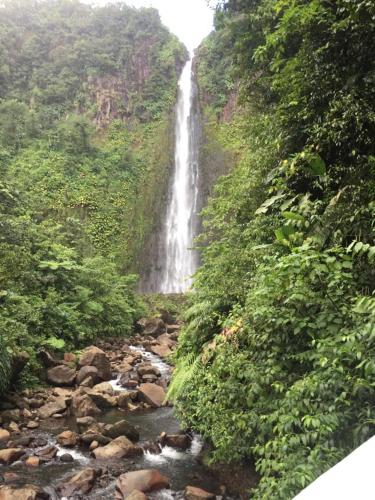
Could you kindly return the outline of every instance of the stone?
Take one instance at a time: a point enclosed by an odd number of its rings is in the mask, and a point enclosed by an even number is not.
[[[6,449],[0,450],[0,464],[7,465],[9,465],[18,460],[25,454],[25,450],[18,448],[10,448]]]
[[[10,434],[8,430],[0,428],[0,443],[2,443],[7,442],[10,438]]]
[[[92,416],[87,416],[85,417],[81,417],[76,419],[76,423],[80,431],[81,433],[83,429],[86,429],[97,422],[96,421]]]
[[[212,493],[206,491],[200,488],[191,486],[187,486],[185,490],[184,496],[186,500],[212,500],[216,498],[216,495]]]
[[[104,351],[100,349],[95,346],[91,346],[86,348],[80,360],[79,364],[81,367],[86,366],[95,366],[98,371],[98,375],[101,380],[106,381],[111,379],[111,370],[110,363]]]
[[[172,353],[171,349],[166,345],[164,344],[160,345],[152,345],[150,348],[152,353],[153,353],[162,358],[165,358],[171,355]]]
[[[170,336],[166,333],[157,337],[157,341],[159,344],[168,346],[169,348],[173,348],[176,344],[176,342],[170,338]]]
[[[141,401],[145,402],[153,407],[157,408],[162,406],[166,398],[166,394],[163,388],[155,384],[149,383],[145,383],[140,385],[139,390],[139,397]]]
[[[47,380],[50,384],[58,386],[73,386],[76,378],[76,370],[65,365],[61,365],[48,369],[47,374]]]
[[[132,425],[125,420],[121,420],[112,425],[109,424],[105,426],[103,434],[108,437],[112,439],[116,439],[117,437],[124,436],[134,442],[139,441],[139,433],[137,429]]]
[[[8,484],[10,483],[17,482],[20,480],[20,476],[17,474],[13,472],[5,472],[3,475],[4,482]]]
[[[88,431],[80,436],[81,441],[85,444],[91,446],[93,442],[98,442],[100,446],[104,446],[110,443],[111,439],[101,434],[97,431],[93,431],[89,430]]]
[[[13,433],[20,433],[20,429],[17,423],[13,421],[8,425],[8,430]]]
[[[133,471],[120,475],[116,483],[116,499],[121,500],[127,498],[129,494],[136,490],[146,493],[169,487],[170,483],[169,479],[161,474],[157,469],[147,469],[145,470]]]
[[[115,393],[115,392],[111,384],[107,382],[101,382],[103,383],[96,384],[93,388],[94,391],[99,392],[113,396]]]
[[[41,419],[45,419],[49,418],[53,415],[65,411],[67,407],[66,402],[64,398],[59,397],[55,399],[55,400],[44,405],[40,408],[38,410],[38,414]]]
[[[126,498],[126,500],[147,500],[147,496],[142,492],[138,490],[133,490]]]
[[[72,393],[72,388],[54,387],[52,393],[54,396],[63,398],[67,400],[71,399]]]
[[[117,397],[117,406],[122,409],[128,409],[129,403],[131,399],[130,396],[131,395],[127,392],[121,392]]]
[[[112,441],[107,445],[103,447],[99,447],[92,452],[96,459],[103,460],[108,460],[126,458],[132,457],[143,454],[143,449],[135,445],[129,440],[124,436],[120,436]]]
[[[65,453],[59,457],[60,461],[64,463],[69,463],[74,462],[74,459],[72,455],[68,453]]]
[[[64,353],[64,361],[68,363],[76,363],[77,359],[77,356],[73,353]]]
[[[26,409],[23,409],[22,413],[24,418],[28,419],[32,418],[32,414],[29,410],[25,408]]]
[[[50,368],[55,367],[59,365],[61,365],[61,360],[60,360],[53,356],[50,352],[46,351],[39,351],[38,356],[45,368]]]
[[[39,457],[33,456],[31,456],[27,458],[25,462],[26,466],[31,467],[39,467],[40,463],[40,461]]]
[[[29,421],[27,424],[27,428],[30,429],[35,429],[39,427],[39,423],[35,421]]]
[[[83,381],[87,379],[89,377],[92,379],[94,383],[99,382],[100,379],[98,369],[94,366],[88,366],[90,365],[81,367],[77,374],[76,379],[76,381],[77,385],[81,385]]]
[[[176,319],[171,312],[163,308],[159,308],[158,311],[159,314],[161,319],[166,323],[168,324],[172,324],[176,323]]]
[[[92,388],[95,384],[94,383],[94,379],[93,381],[92,377],[88,377],[84,379],[79,385],[82,387]]]
[[[37,452],[37,455],[42,458],[46,460],[51,460],[57,456],[58,450],[55,446],[50,445]]]
[[[20,488],[9,486],[0,486],[0,500],[47,500],[51,498],[49,494],[44,491],[43,489],[36,486],[30,485],[26,485]]]
[[[94,386],[93,390],[89,390],[88,394],[90,398],[98,408],[102,409],[113,408],[117,406],[117,398],[106,393],[96,391]]]
[[[21,416],[20,414],[20,410],[18,409],[14,409],[10,410],[6,410],[1,412],[1,418],[3,423],[8,423],[14,421],[12,422],[17,422],[19,421]]]
[[[77,495],[85,495],[89,493],[92,489],[94,485],[97,474],[96,470],[92,468],[86,468],[66,480],[58,486],[58,490],[62,496],[67,498],[74,497]]]
[[[177,434],[175,435],[166,435],[162,436],[161,441],[162,444],[165,445],[175,448],[177,448],[185,450],[190,447],[192,439],[187,435],[185,434]]]
[[[100,445],[98,441],[93,441],[90,445],[89,450],[92,451],[98,448]]]
[[[68,430],[63,432],[57,436],[57,441],[61,446],[68,447],[73,447],[77,444],[78,438],[77,434],[72,431]]]
[[[84,417],[97,415],[101,413],[101,411],[87,394],[77,393],[73,395],[72,402],[72,408],[73,412],[76,417]]]
[[[154,317],[156,318],[150,318],[146,320],[144,327],[144,335],[149,335],[153,337],[156,337],[161,334],[166,332],[166,326],[163,320],[160,318]]]
[[[180,330],[180,325],[176,324],[168,324],[167,327],[167,333],[170,334],[178,333]]]
[[[142,364],[137,367],[138,374],[142,377],[146,375],[153,375],[157,377],[160,377],[161,374],[158,368],[150,364]]]

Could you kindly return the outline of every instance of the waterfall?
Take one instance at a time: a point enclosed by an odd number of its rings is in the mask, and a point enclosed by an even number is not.
[[[160,275],[161,281],[159,290],[163,293],[180,293],[186,291],[191,284],[191,275],[195,272],[197,265],[197,252],[191,249],[197,228],[197,218],[199,194],[198,185],[198,120],[194,107],[196,95],[196,86],[193,79],[191,58],[186,64],[182,72],[179,83],[175,131],[175,156],[174,171],[170,190],[164,234],[164,262],[162,266]]]
[[[148,265],[144,271],[140,285],[140,290],[145,293],[179,293],[184,292],[191,286],[191,277],[197,268],[199,260],[197,252],[191,249],[193,241],[199,230],[199,219],[198,214],[201,207],[199,183],[199,166],[200,122],[197,85],[193,69],[193,62],[191,58],[184,67],[178,85],[178,95],[176,108],[174,162],[170,181],[166,207],[162,225],[156,235],[154,235],[146,249]]]

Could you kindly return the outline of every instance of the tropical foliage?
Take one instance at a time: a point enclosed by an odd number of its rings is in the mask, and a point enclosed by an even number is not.
[[[204,263],[197,274],[186,326],[177,354],[177,369],[171,391],[183,421],[212,441],[214,460],[254,460],[261,479],[251,498],[289,499],[375,432],[375,295],[374,196],[375,192],[374,89],[375,10],[373,2],[349,0],[335,2],[267,0],[227,1],[218,7],[216,29],[222,40],[228,40],[225,51],[233,66],[232,79],[239,79],[241,104],[231,122],[215,125],[215,136],[225,148],[237,154],[237,167],[220,181],[205,213],[205,230],[200,239]],[[197,63],[203,68],[217,57],[206,41],[207,55],[203,50]],[[215,98],[205,103],[207,114],[217,105]]]

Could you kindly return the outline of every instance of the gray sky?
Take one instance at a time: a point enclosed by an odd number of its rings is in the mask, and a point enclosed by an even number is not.
[[[159,10],[163,23],[175,34],[183,41],[190,50],[197,47],[203,38],[209,34],[212,29],[213,17],[213,11],[207,5],[207,0],[125,0],[125,3],[138,7],[144,6],[147,7],[154,7]],[[97,5],[104,5],[107,3],[113,3],[113,0],[84,0],[85,3],[91,3]]]

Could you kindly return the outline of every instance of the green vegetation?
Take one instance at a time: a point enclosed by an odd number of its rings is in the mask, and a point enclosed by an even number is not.
[[[216,192],[205,211],[205,230],[200,240],[204,262],[197,275],[186,318],[187,322],[176,356],[177,368],[170,392],[175,400],[178,413],[186,425],[203,434],[212,444],[214,461],[254,460],[261,479],[251,498],[289,499],[375,432],[375,267],[374,224],[375,200],[375,86],[375,10],[373,2],[348,0],[339,2],[264,0],[227,1],[218,7],[216,32],[200,51],[197,63],[201,89],[215,95],[204,100],[205,116],[220,115],[223,91],[228,97],[232,85],[209,84],[210,75],[223,61],[230,60],[232,81],[239,78],[241,103],[230,123],[207,123],[217,142],[238,158],[235,169],[217,183]],[[212,43],[212,37],[229,42],[220,46]]]
[[[136,275],[142,263],[142,250],[161,210],[171,162],[172,144],[171,123],[179,73],[186,56],[186,49],[161,23],[155,9],[134,9],[121,4],[95,8],[69,0],[3,1],[0,10],[0,290],[1,380],[0,390],[5,389],[9,361],[18,351],[25,350],[31,355],[30,365],[32,374],[38,374],[37,352],[40,348],[73,349],[93,341],[97,336],[127,335],[144,308],[135,294]]]

